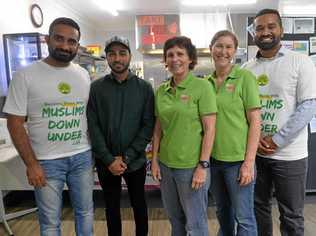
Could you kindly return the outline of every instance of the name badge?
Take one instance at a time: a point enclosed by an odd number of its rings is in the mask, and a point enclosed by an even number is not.
[[[226,84],[226,91],[231,93],[235,91],[235,85],[233,84]]]
[[[185,94],[181,94],[183,95],[180,95],[180,100],[185,103],[186,103],[190,100],[190,96]]]

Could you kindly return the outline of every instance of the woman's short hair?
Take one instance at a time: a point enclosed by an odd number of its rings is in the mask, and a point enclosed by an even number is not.
[[[196,48],[192,43],[190,38],[183,36],[177,36],[167,40],[164,45],[163,51],[164,61],[166,61],[167,53],[167,52],[169,49],[174,47],[177,46],[177,47],[185,49],[187,53],[189,58],[192,62],[190,63],[189,68],[192,71],[197,63],[197,52]]]

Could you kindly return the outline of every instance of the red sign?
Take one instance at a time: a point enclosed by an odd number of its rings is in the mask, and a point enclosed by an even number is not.
[[[164,25],[165,21],[164,23],[164,16],[159,16],[160,15],[156,16],[138,16],[137,23],[138,21],[138,26],[145,26],[160,25]]]
[[[137,25],[138,41],[139,49],[146,51],[147,50],[158,49],[162,49],[164,44],[166,40],[172,37],[180,35],[179,22],[179,15],[155,15],[153,16],[137,16]]]

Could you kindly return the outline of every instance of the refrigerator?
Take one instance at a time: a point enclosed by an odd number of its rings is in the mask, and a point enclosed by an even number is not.
[[[6,70],[7,83],[9,84],[12,78],[12,74],[16,71],[40,59],[44,58],[48,56],[48,48],[45,41],[45,35],[38,33],[16,33],[14,34],[4,34],[3,37],[4,51]]]

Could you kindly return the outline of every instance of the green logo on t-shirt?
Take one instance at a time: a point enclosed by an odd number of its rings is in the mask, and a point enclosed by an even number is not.
[[[257,77],[257,82],[259,86],[264,86],[268,84],[269,83],[269,79],[267,75],[266,74],[262,74]]]
[[[58,88],[59,92],[61,92],[63,94],[69,94],[71,91],[71,86],[69,84],[62,82],[58,84]]]

